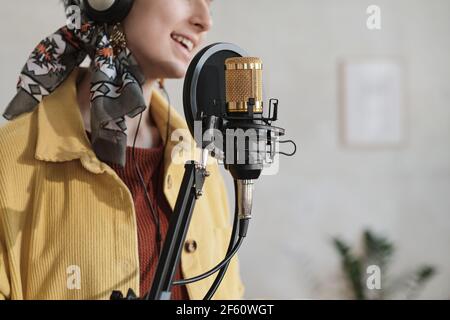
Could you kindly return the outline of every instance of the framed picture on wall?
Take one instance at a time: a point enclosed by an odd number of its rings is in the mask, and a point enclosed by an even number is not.
[[[405,108],[403,65],[399,59],[389,58],[360,58],[345,61],[340,63],[339,73],[340,89],[340,135],[343,145],[351,147],[398,147],[405,143]]]

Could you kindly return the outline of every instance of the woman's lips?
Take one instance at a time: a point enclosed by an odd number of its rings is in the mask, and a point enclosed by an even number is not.
[[[176,50],[176,51],[180,53],[182,57],[185,62],[189,62],[191,58],[191,54],[188,49],[179,42],[171,38],[171,39],[175,46]]]
[[[174,40],[180,43],[185,47],[191,52],[193,51],[195,45],[194,40],[193,40],[187,36],[175,33],[172,33],[171,36]]]

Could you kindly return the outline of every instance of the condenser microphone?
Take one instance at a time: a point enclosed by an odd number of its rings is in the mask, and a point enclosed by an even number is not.
[[[232,44],[226,43],[218,43],[207,47],[198,53],[191,63],[186,76],[183,94],[185,115],[190,129],[198,145],[203,149],[213,150],[212,154],[221,160],[236,182],[240,218],[246,219],[251,217],[251,212],[254,181],[259,178],[263,169],[273,161],[276,151],[277,139],[284,134],[284,129],[272,126],[272,122],[277,120],[278,108],[278,100],[270,99],[268,106],[264,106],[263,95],[263,65],[261,59],[249,56],[244,50]],[[198,131],[199,123],[201,127],[200,135]],[[211,130],[217,134],[208,134]]]
[[[223,129],[226,138],[225,161],[225,166],[231,173],[237,184],[237,202],[240,219],[250,219],[252,211],[254,180],[258,178],[264,166],[267,137],[267,132],[261,129],[260,124],[264,110],[262,71],[263,67],[261,59],[256,57],[233,57],[225,60],[225,88],[227,117],[228,121]]]

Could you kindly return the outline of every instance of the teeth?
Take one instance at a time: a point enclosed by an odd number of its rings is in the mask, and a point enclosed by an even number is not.
[[[188,50],[188,51],[192,51],[194,47],[194,46],[193,42],[186,38],[180,35],[174,34],[172,34],[172,38],[176,41],[184,45]]]

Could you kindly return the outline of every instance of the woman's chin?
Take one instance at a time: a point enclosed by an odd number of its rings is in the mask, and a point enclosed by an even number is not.
[[[180,79],[185,77],[188,67],[188,65],[181,63],[177,62],[179,63],[172,63],[166,72],[166,76],[163,78],[174,79]]]
[[[139,65],[142,66],[144,73],[146,78],[151,79],[165,78],[166,79],[180,79],[184,77],[186,73],[189,66],[186,62],[176,59],[170,60],[160,60],[156,63],[153,59],[143,63],[139,61]]]

